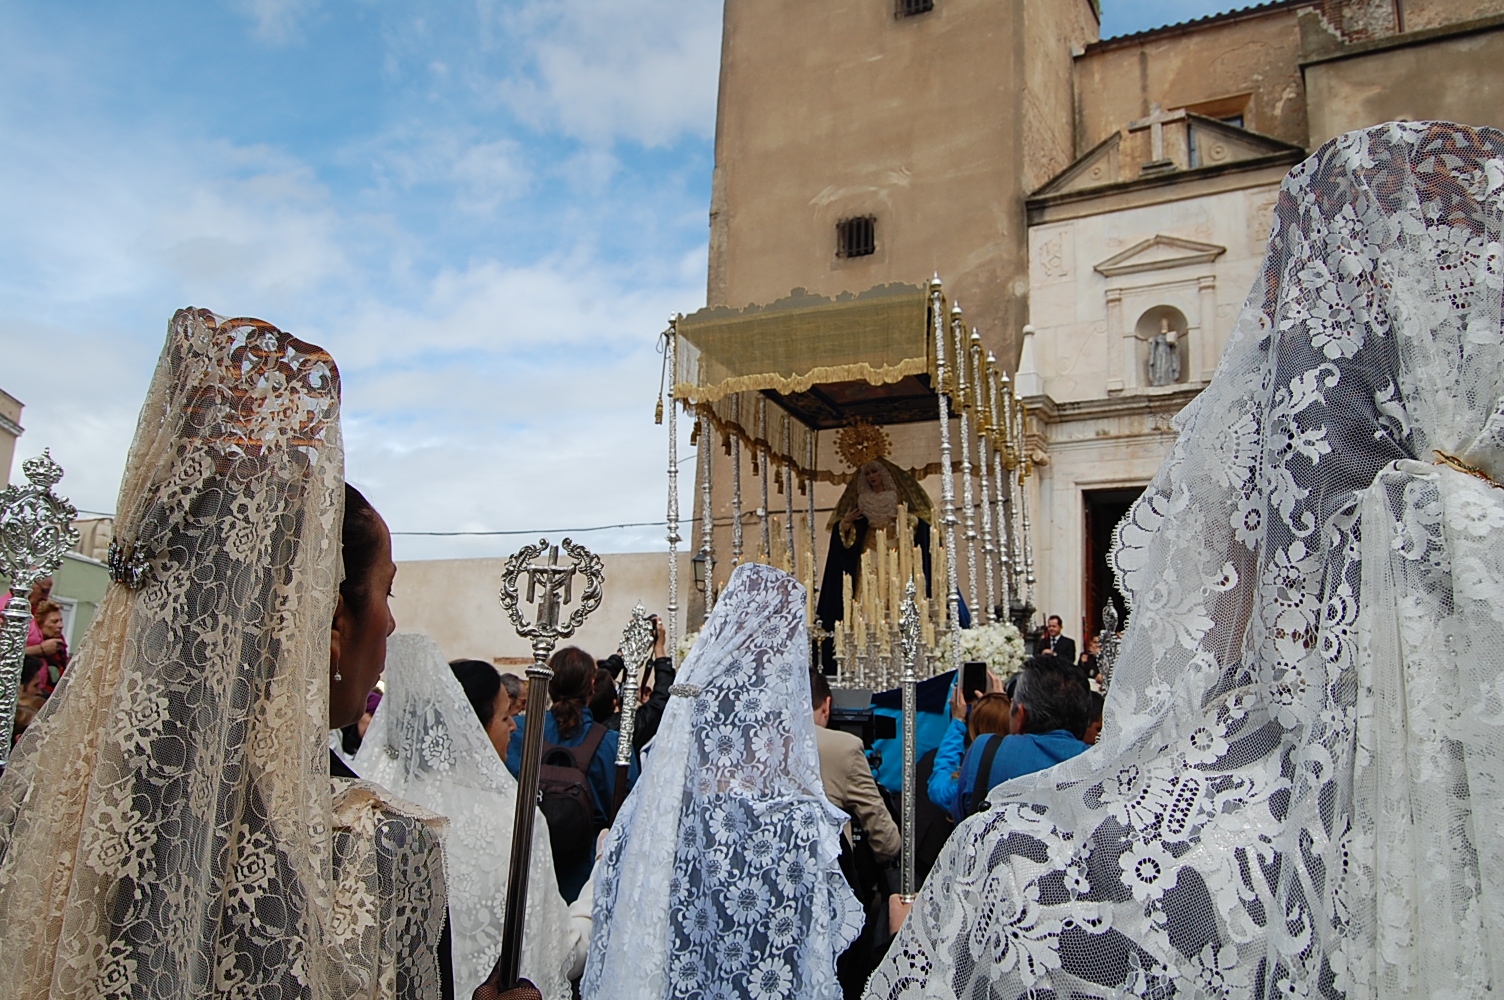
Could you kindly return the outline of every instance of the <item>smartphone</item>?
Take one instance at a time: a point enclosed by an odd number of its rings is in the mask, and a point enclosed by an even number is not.
[[[977,692],[984,693],[988,690],[987,667],[986,662],[967,662],[963,664],[962,677],[962,683],[963,695],[966,701],[971,702],[976,700]]]

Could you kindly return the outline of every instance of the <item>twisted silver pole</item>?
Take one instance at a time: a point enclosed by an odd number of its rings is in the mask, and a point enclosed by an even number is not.
[[[994,355],[988,353],[988,397],[992,416],[991,465],[993,472],[994,501],[997,530],[999,601],[1005,620],[1011,605],[1011,561],[1009,556],[1010,536],[1007,517],[1008,505],[1005,495],[1005,471],[1004,452],[1007,442],[1006,420],[1000,408],[998,388],[999,375]],[[999,441],[999,431],[1003,437]]]
[[[946,342],[948,337],[940,278],[936,274],[930,283],[931,309],[937,370],[937,398],[941,440],[941,459],[942,525],[946,550],[945,566],[947,621],[952,640],[950,644],[952,667],[959,674],[961,668],[959,599],[955,553],[956,528],[955,491],[949,423],[950,419],[946,361]]]
[[[917,658],[921,632],[921,623],[916,597],[915,580],[911,577],[905,587],[899,622],[901,653],[904,659],[902,681],[903,745],[902,749],[901,860],[900,900],[911,904],[917,895],[915,860],[917,833]]]
[[[709,417],[709,407],[703,407],[700,414],[701,435],[699,441],[702,510],[701,521],[701,552],[704,558],[704,616],[707,621],[714,603],[714,564],[712,473],[713,449],[711,438],[714,429]],[[670,656],[675,655],[676,647],[670,647]]]
[[[970,352],[972,369],[972,386],[978,443],[977,455],[980,471],[978,478],[984,576],[986,601],[981,621],[990,622],[995,619],[996,589],[994,566],[995,553],[992,530],[992,514],[989,485],[989,444],[991,415],[988,408],[980,335],[974,327],[971,334]]]
[[[741,442],[737,432],[741,431],[740,414],[740,394],[733,394],[731,400],[732,422],[734,426],[731,434],[732,488],[732,559],[733,567],[740,565],[743,553],[744,537],[742,518],[741,474]]]
[[[757,402],[758,435],[757,462],[756,471],[760,478],[760,504],[758,511],[760,526],[761,558],[771,563],[772,558],[771,545],[770,513],[769,506],[770,500],[769,481],[771,474],[769,466],[769,450],[767,446],[767,398],[759,395]]]
[[[793,500],[794,478],[794,469],[791,459],[791,416],[786,412],[783,417],[783,449],[784,463],[783,474],[784,478],[783,489],[785,500],[785,542],[790,569],[795,577],[799,579],[801,570],[796,556]]]
[[[669,650],[676,648],[678,636],[678,544],[681,540],[679,530],[678,462],[677,451],[677,418],[678,408],[674,390],[677,355],[677,323],[681,317],[677,314],[670,318],[667,334],[666,364],[669,374],[668,427],[668,469],[667,536],[669,558],[666,638]]]
[[[956,354],[954,366],[957,398],[954,402],[959,414],[959,427],[961,439],[962,501],[964,532],[967,550],[967,571],[969,604],[975,617],[979,605],[977,559],[977,539],[973,477],[970,400],[968,396],[968,363],[965,327],[960,306],[956,305],[952,310],[952,330]]]

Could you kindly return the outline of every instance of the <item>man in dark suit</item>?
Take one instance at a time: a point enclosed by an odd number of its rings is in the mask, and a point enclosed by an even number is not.
[[[1040,655],[1053,656],[1065,664],[1076,665],[1076,646],[1072,639],[1062,635],[1063,621],[1058,615],[1050,615],[1047,620],[1045,634],[1041,641],[1039,651]]]

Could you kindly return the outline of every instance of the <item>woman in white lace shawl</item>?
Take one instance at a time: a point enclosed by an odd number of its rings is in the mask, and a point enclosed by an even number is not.
[[[1211,385],[1179,417],[1179,439],[1165,465],[1120,527],[1115,567],[1133,608],[1096,748],[1070,762],[993,789],[990,809],[957,828],[869,989],[871,997],[1167,996],[1190,997],[1482,996],[1504,984],[1504,681],[1504,329],[1504,251],[1504,134],[1441,123],[1397,123],[1335,138],[1284,181],[1266,261]]]
[[[367,596],[352,610],[340,588],[344,493],[337,369],[327,353],[255,319],[222,320],[202,309],[175,314],[125,467],[112,548],[112,584],[62,683],[23,738],[0,784],[0,998],[299,998],[432,997],[440,994],[444,890],[438,820],[394,802],[370,783],[330,778],[327,731],[356,717],[382,666],[391,565],[388,535],[379,528],[385,579],[345,581]]]
[[[607,837],[596,877],[595,923],[581,995],[597,1000],[721,997],[748,1000],[829,1000],[840,996],[834,961],[861,930],[862,914],[837,865],[839,831],[847,818],[827,802],[820,779],[808,677],[809,651],[803,589],[792,576],[763,565],[739,565],[683,666],[638,782]]]
[[[469,997],[491,972],[500,951],[517,785],[436,644],[426,635],[398,634],[388,639],[384,694],[354,762],[356,772],[405,799],[446,817],[450,824],[445,850],[456,996]],[[536,819],[521,971],[548,1000],[569,1000],[571,979],[582,971],[590,927],[590,899],[569,910],[557,891],[546,823],[539,815]]]

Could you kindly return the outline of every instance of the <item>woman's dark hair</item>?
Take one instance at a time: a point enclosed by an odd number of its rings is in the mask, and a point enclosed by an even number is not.
[[[369,600],[370,577],[380,548],[380,517],[360,491],[346,482],[345,487],[345,507],[342,528],[342,549],[344,577],[339,586],[339,593],[351,610],[365,607]]]
[[[494,718],[498,691],[502,688],[501,676],[494,666],[484,661],[469,659],[459,659],[450,662],[451,671],[460,683],[482,726],[489,727]]]
[[[610,669],[602,667],[597,669],[594,680],[594,689],[588,704],[593,718],[598,721],[604,721],[617,711],[617,691]]]
[[[572,645],[555,651],[548,662],[554,673],[548,687],[552,706],[552,712],[561,737],[567,739],[579,733],[583,723],[583,711],[590,696],[597,669],[596,660],[583,650]]]

